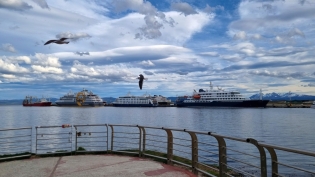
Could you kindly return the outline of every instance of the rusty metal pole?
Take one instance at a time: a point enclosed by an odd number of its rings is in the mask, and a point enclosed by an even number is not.
[[[208,132],[208,135],[214,136],[216,139],[218,143],[219,153],[219,165],[220,177],[225,177],[227,172],[227,160],[226,149],[226,145],[225,140],[221,137],[216,136],[211,134],[211,132]]]
[[[267,177],[267,169],[266,158],[266,154],[264,148],[258,144],[257,140],[250,138],[246,139],[247,142],[252,144],[256,146],[260,153],[261,167],[261,177]]]
[[[172,131],[168,129],[164,129],[162,126],[162,130],[163,128],[167,133],[168,140],[167,141],[167,164],[173,164],[172,160],[173,162],[173,138]]]
[[[191,138],[191,143],[192,147],[191,151],[192,155],[192,170],[194,174],[198,175],[198,169],[197,171],[198,167],[198,139],[195,133],[191,132],[187,132],[190,134]]]
[[[269,147],[265,147],[269,152],[271,157],[272,169],[272,177],[277,177],[278,175],[277,176],[278,172],[278,168],[277,157],[276,153],[274,149]]]

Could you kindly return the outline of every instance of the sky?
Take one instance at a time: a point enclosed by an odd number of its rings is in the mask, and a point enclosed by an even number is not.
[[[102,97],[119,97],[129,93],[138,96],[145,94],[160,95],[168,97],[192,94],[193,90],[208,89],[210,80],[215,88],[219,87],[225,90],[237,90],[247,96],[259,93],[260,88],[265,93],[278,93],[291,92],[302,94],[315,95],[315,1],[311,0],[148,0],[7,0],[0,0],[0,99],[22,99],[27,95],[42,97],[59,98],[70,91],[76,92],[87,89]],[[68,44],[52,44],[44,45],[45,41],[67,37]],[[137,76],[142,73],[146,79],[141,90],[139,89]]]

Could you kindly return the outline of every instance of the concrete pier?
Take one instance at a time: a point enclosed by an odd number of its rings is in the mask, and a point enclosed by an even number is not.
[[[111,177],[145,177],[149,176],[160,177],[196,177],[196,175],[189,171],[182,168],[161,163],[145,158],[114,155],[77,155],[75,156],[49,157],[43,158],[35,158],[5,162],[0,163],[0,176],[7,177],[13,176],[16,177],[23,177],[27,176],[32,177],[51,177],[55,176],[70,177],[89,177],[87,176],[96,177],[100,176]]]

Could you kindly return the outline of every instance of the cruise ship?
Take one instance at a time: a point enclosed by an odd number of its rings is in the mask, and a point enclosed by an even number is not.
[[[71,91],[62,97],[60,97],[60,99],[55,101],[56,105],[59,106],[104,106],[103,100],[97,95],[92,92],[85,89],[84,89],[80,92],[76,93],[72,93]]]
[[[167,98],[161,95],[154,95],[152,98],[150,95],[151,99],[157,100],[156,101],[158,102],[158,106],[162,106],[160,107],[166,106],[170,106],[172,103],[172,101],[167,99]]]
[[[177,98],[176,103],[177,107],[190,107],[197,106],[218,107],[266,107],[266,106],[269,101],[270,100],[262,100],[262,92],[260,89],[260,99],[258,100],[251,100],[245,97],[237,91],[225,91],[221,88],[214,90],[211,81],[210,83],[210,90],[199,89],[199,91],[194,91],[192,95],[190,96],[181,96]]]
[[[315,109],[315,100],[310,107],[311,108]]]
[[[158,106],[158,104],[157,100],[152,98],[152,97],[146,95],[140,96],[134,96],[129,93],[126,96],[118,97],[112,104],[117,107],[154,107]]]

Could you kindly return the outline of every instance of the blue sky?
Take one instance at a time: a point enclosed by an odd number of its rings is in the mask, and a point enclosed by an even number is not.
[[[54,97],[60,97],[70,91],[76,92],[85,88],[103,97],[116,97],[125,95],[129,92],[134,95],[151,94],[170,96],[189,94],[200,88],[208,88],[210,80],[216,86],[222,87],[226,90],[238,90],[248,96],[258,93],[260,88],[265,92],[290,92],[315,95],[315,2],[310,0],[239,0],[146,0],[40,0],[0,0],[0,99],[21,99],[28,95]],[[67,37],[70,43],[61,45],[55,44],[43,45],[47,40]],[[143,90],[139,90],[137,76],[142,73],[148,80],[144,81]]]

